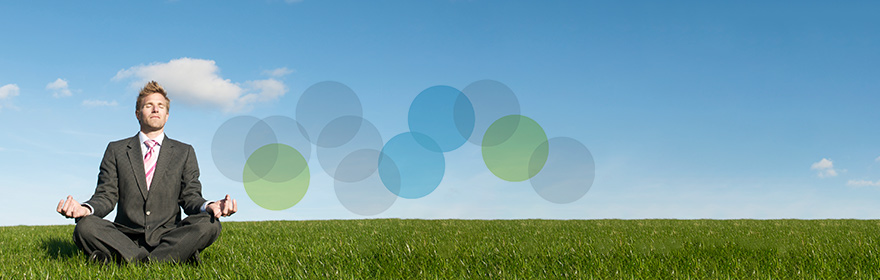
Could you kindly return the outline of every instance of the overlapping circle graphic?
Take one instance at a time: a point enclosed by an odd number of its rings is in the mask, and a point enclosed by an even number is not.
[[[268,210],[282,210],[292,207],[304,197],[309,185],[310,175],[306,160],[296,149],[284,144],[277,143],[266,145],[256,150],[248,159],[243,171],[244,187],[249,197],[258,205]],[[259,174],[255,171],[268,166],[265,174]],[[248,168],[258,164],[261,168]],[[274,162],[270,165],[266,162],[270,159]]]
[[[593,183],[595,175],[595,164],[591,153],[583,144],[576,140],[568,137],[555,137],[544,142],[534,151],[529,166],[531,174],[536,174],[529,180],[536,192],[544,199],[551,202],[561,204],[573,202],[583,197],[589,190]]]
[[[520,115],[520,107],[518,99],[511,89],[504,84],[493,80],[480,80],[469,85],[461,91],[470,101],[474,109],[474,125],[468,141],[477,145],[487,145],[483,141],[483,137],[489,126],[502,117],[510,115]],[[507,140],[501,135],[495,135],[499,141]]]
[[[405,132],[393,137],[382,149],[379,161],[379,171],[380,177],[387,189],[400,197],[412,199],[424,197],[432,192],[439,186],[445,171],[445,159],[442,152],[437,152],[442,148],[432,138],[424,134],[416,132]]]
[[[212,143],[212,155],[214,162],[221,174],[234,181],[242,182],[249,197],[257,204],[265,209],[280,210],[290,208],[303,198],[308,188],[310,175],[308,164],[311,152],[311,145],[302,127],[297,121],[285,116],[272,116],[262,119],[251,116],[238,116],[228,120],[216,130]]]
[[[212,143],[212,155],[215,165],[225,177],[238,182],[248,182],[243,176],[243,171],[248,160],[256,150],[270,144],[285,144],[297,150],[307,162],[310,157],[311,146],[307,136],[299,123],[291,118],[283,116],[273,116],[262,119],[251,116],[237,116],[226,121],[216,130]],[[260,177],[267,175],[274,165],[278,158],[278,146],[267,147],[276,153],[269,152],[264,154],[262,158],[254,159],[254,164],[248,166],[251,172]],[[304,170],[291,170],[287,176],[291,178],[300,174]]]
[[[439,187],[444,177],[447,163],[444,154],[455,150],[467,143],[481,146],[483,161],[489,171],[502,180],[516,182],[529,180],[536,193],[542,198],[553,203],[571,203],[583,197],[591,188],[595,175],[595,164],[589,150],[577,140],[567,137],[549,138],[538,122],[521,114],[519,101],[511,89],[502,83],[492,80],[480,80],[460,90],[444,85],[430,87],[417,94],[409,107],[407,119],[409,130],[395,135],[385,142],[376,126],[363,117],[363,109],[358,95],[344,84],[331,81],[316,83],[304,91],[296,106],[295,119],[283,116],[274,116],[261,119],[250,116],[239,116],[230,119],[219,127],[212,142],[212,153],[215,164],[222,174],[231,180],[242,182],[249,197],[262,208],[273,210],[287,209],[297,204],[306,194],[311,176],[309,166],[312,145],[316,146],[316,155],[322,170],[334,179],[334,188],[338,201],[352,213],[368,216],[380,214],[390,208],[398,198],[417,199],[429,195]]]
[[[386,187],[376,171],[376,162],[374,159],[379,157],[380,151],[371,149],[361,149],[353,152],[343,159],[336,170],[336,177],[342,177],[349,176],[341,173],[349,172],[358,173],[370,173],[367,177],[361,180],[349,182],[335,179],[334,188],[337,198],[344,207],[353,213],[360,215],[368,216],[380,214],[391,207],[397,198],[398,190]],[[385,176],[390,180],[394,180],[400,174],[386,173]],[[395,166],[387,168],[393,172],[397,170]]]
[[[316,83],[309,87],[300,97],[297,104],[295,115],[297,120],[301,122],[307,135],[318,136],[333,121],[344,116],[362,117],[363,110],[358,96],[347,86],[338,82],[330,81]],[[354,137],[360,124],[355,122],[349,122],[338,123],[331,137],[311,137],[312,143],[319,147],[335,147],[346,143]]]
[[[494,122],[487,130],[483,138],[482,156],[486,165],[493,174],[502,179],[515,182],[524,181],[531,178],[543,169],[546,160],[549,146],[543,144],[547,141],[547,137],[541,126],[535,121],[530,118],[520,115],[510,115],[501,118]]]
[[[449,152],[462,146],[472,134],[475,120],[474,109],[472,103],[460,90],[447,86],[434,86],[423,91],[413,100],[408,113],[408,122],[410,131],[426,136],[415,138],[423,147],[434,152]]]

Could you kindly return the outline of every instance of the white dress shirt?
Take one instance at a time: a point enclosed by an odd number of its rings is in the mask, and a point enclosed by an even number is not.
[[[154,139],[151,139],[146,136],[143,132],[139,132],[138,134],[139,140],[141,144],[142,159],[144,158],[149,150],[149,147],[144,143],[149,140],[153,140],[157,142],[159,144],[153,148],[157,156],[162,146],[162,142],[164,141],[165,136],[164,132]]]

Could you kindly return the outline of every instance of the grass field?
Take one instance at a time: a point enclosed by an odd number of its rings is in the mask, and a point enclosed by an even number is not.
[[[162,264],[111,266],[103,267],[89,263],[71,241],[72,226],[32,226],[0,227],[0,279],[110,278],[201,278],[228,279],[271,278],[349,278],[362,279],[385,278],[498,278],[695,279],[863,279],[880,278],[880,220],[588,220],[566,221],[534,220],[393,220],[384,220],[232,222],[224,223],[221,239],[203,252],[201,266]]]

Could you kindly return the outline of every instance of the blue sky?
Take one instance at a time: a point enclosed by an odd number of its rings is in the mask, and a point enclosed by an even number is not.
[[[303,1],[239,1],[222,5],[200,0],[141,3],[9,2],[0,3],[0,37],[0,178],[1,204],[14,211],[0,218],[0,225],[73,223],[54,212],[55,203],[69,194],[84,202],[94,190],[100,158],[108,142],[133,136],[139,127],[133,113],[136,93],[144,79],[157,79],[171,91],[172,106],[166,134],[195,146],[202,173],[203,195],[216,200],[228,193],[240,201],[240,212],[229,220],[400,218],[456,218],[493,219],[526,218],[581,219],[608,218],[875,218],[880,208],[880,109],[880,59],[878,3],[857,1],[843,4],[807,1],[717,3],[701,1],[666,3],[651,1],[617,2],[566,1]],[[310,188],[300,203],[281,212],[263,209],[250,200],[242,184],[222,175],[212,157],[212,138],[222,123],[236,116],[294,116],[298,99],[309,86],[324,81],[337,81],[350,87],[361,100],[364,118],[376,126],[384,141],[408,130],[407,111],[417,94],[437,84],[461,89],[484,78],[504,83],[518,96],[521,113],[540,123],[548,137],[567,136],[587,146],[595,162],[595,180],[585,197],[567,204],[549,203],[536,194],[528,182],[508,182],[491,175],[476,144],[445,153],[446,168],[443,180],[433,193],[418,199],[398,199],[388,210],[370,217],[350,213],[335,196],[332,178],[321,171],[312,149]]]

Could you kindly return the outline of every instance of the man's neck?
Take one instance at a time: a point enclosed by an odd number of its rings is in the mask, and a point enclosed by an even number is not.
[[[165,129],[154,130],[156,131],[151,131],[143,130],[142,128],[141,132],[145,134],[149,139],[155,139],[159,136],[163,134],[164,130]]]

